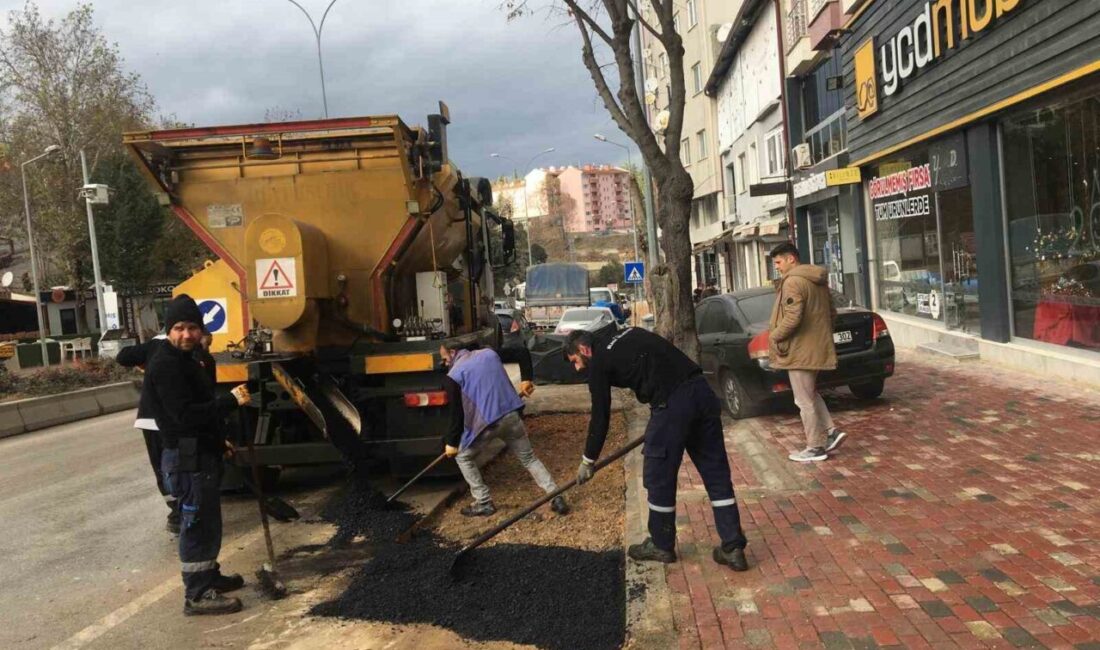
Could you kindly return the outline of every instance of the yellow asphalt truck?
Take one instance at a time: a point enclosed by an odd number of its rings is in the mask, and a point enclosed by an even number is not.
[[[358,470],[406,475],[440,453],[448,412],[438,349],[448,343],[499,346],[501,333],[492,309],[493,269],[514,259],[513,225],[491,211],[492,195],[487,179],[465,177],[447,158],[448,109],[441,101],[439,113],[428,116],[426,127],[410,126],[391,115],[125,133],[125,146],[159,198],[218,257],[174,290],[195,297],[212,338],[221,390],[248,380],[256,392],[253,405],[230,427],[239,465],[250,463],[246,442],[253,439],[257,463],[274,472],[287,465],[350,461]]]

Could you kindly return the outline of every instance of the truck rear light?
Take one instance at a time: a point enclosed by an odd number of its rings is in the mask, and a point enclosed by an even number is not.
[[[513,319],[509,332],[512,333],[520,332],[521,329],[518,321]]]
[[[415,408],[444,406],[448,404],[448,399],[446,391],[435,391],[431,392],[404,393],[404,403],[406,407]]]
[[[877,314],[872,314],[873,326],[873,340],[876,340],[880,338],[886,338],[890,336],[888,328],[883,318]]]
[[[772,385],[771,388],[771,392],[775,393],[779,393],[786,392],[791,390],[790,384],[780,382]]]

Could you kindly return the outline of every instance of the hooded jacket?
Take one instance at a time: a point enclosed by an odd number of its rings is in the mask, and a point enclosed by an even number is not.
[[[770,319],[769,358],[772,366],[777,369],[792,370],[831,370],[836,368],[837,361],[833,337],[833,324],[835,312],[827,282],[827,272],[824,268],[807,264],[801,264],[792,268],[777,284],[777,294]]]

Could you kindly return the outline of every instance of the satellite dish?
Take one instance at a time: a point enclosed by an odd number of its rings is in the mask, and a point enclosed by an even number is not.
[[[651,93],[656,92],[659,86],[658,81],[654,78],[650,77],[645,80],[644,84],[644,88],[646,92]]]
[[[658,131],[664,131],[668,126],[670,118],[670,112],[666,109],[659,112],[656,117],[656,125]]]
[[[716,34],[716,38],[719,43],[724,43],[728,37],[732,29],[733,23],[724,23],[718,27]]]
[[[655,105],[657,97],[655,93],[651,92],[647,92],[645,95],[645,103],[648,105]]]
[[[7,288],[11,286],[13,282],[14,278],[13,272],[9,271],[4,273],[2,277],[0,277],[0,284],[3,288]]]

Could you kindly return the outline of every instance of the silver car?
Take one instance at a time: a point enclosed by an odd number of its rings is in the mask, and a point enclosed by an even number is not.
[[[603,307],[574,307],[564,311],[555,330],[555,334],[565,335],[575,330],[583,330],[595,332],[616,323],[615,317],[609,308]]]

